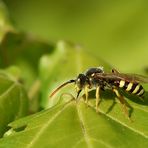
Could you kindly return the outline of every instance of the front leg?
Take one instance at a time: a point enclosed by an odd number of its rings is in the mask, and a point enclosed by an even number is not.
[[[98,112],[100,99],[100,86],[97,86],[96,89],[96,112]]]
[[[85,89],[85,98],[86,96],[85,101],[88,106],[88,86],[85,86],[84,91]]]

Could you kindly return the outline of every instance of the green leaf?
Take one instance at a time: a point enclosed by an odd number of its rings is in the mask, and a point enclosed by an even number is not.
[[[26,93],[24,89],[20,83],[13,79],[15,77],[12,77],[9,73],[9,75],[4,72],[5,71],[0,71],[0,138],[7,129],[8,131],[8,124],[16,119],[26,115],[28,111],[28,99]]]
[[[55,50],[54,50],[53,54],[45,55],[41,58],[39,68],[40,66],[40,76],[42,87],[41,85],[42,96],[42,100],[41,104],[44,108],[53,106],[57,101],[57,96],[53,99],[48,100],[49,98],[49,93],[50,93],[58,86],[64,82],[68,80],[76,78],[79,73],[82,73],[91,67],[96,67],[103,66],[106,70],[110,70],[110,65],[101,59],[96,56],[85,50],[79,45],[75,45],[71,43],[63,41],[59,41]],[[75,95],[74,87],[67,86],[67,90],[65,87],[62,91],[68,93]],[[62,92],[60,91],[59,91],[60,94]]]
[[[52,45],[49,43],[45,42],[40,39],[38,39],[32,35],[19,32],[21,33],[8,32],[5,36],[1,44],[1,46],[0,53],[1,51],[0,57],[1,61],[0,62],[1,67],[5,68],[12,65],[17,65],[23,73],[22,74],[22,78],[25,84],[26,88],[30,88],[28,87],[31,86],[33,82],[37,77],[38,67],[38,62],[40,58],[43,54],[50,53],[53,51],[53,45]]]
[[[19,78],[25,87],[27,91],[30,101],[30,112],[33,112],[39,110],[39,106],[40,88],[40,81],[38,78],[38,63],[41,56],[48,53],[52,53],[53,49],[53,45],[35,37],[33,35],[19,32],[17,33],[11,32],[7,32],[2,41],[0,47],[0,66],[1,68],[5,68],[9,73],[13,73],[14,78],[15,77],[19,77]],[[20,70],[18,71],[17,69],[16,71],[16,67]]]
[[[36,37],[31,34],[27,33],[19,32],[7,32],[7,34],[5,34],[4,38],[1,44],[2,56],[1,54],[2,62],[3,66],[7,66],[11,64],[17,64],[21,61],[19,60],[25,60],[29,62],[30,62],[31,66],[33,66],[35,69],[37,66],[37,61],[41,56],[42,55],[47,53],[51,53],[53,50],[53,46],[52,44],[42,40],[42,39]]]
[[[125,148],[129,147],[134,147],[139,148],[148,146],[148,126],[147,128],[148,120],[148,115],[147,117],[148,108],[143,106],[137,105],[134,106],[134,113],[135,121],[131,123],[124,117],[121,111],[120,105],[117,103],[114,108],[110,113],[106,114],[106,109],[110,107],[111,100],[103,100],[100,106],[100,114],[96,113],[94,106],[96,100],[92,99],[93,100],[89,100],[89,105],[87,106],[82,99],[78,102],[72,100],[66,103],[58,105],[54,107],[36,114],[16,121],[10,124],[12,128],[9,135],[5,137],[0,140],[0,146],[5,148],[9,147],[14,148],[29,148],[52,147],[56,148],[61,147],[66,147],[87,148],[85,147],[94,148],[100,147],[103,148],[110,147],[114,148],[119,147]]]
[[[7,32],[4,37],[2,43],[1,41],[0,50],[0,67],[10,69],[6,71],[11,71],[11,73],[14,69],[17,70],[13,67],[18,67],[20,71],[16,73],[15,74],[15,78],[19,73],[20,78],[28,92],[28,95],[30,99],[30,111],[33,112],[38,110],[39,109],[39,105],[40,89],[40,82],[38,78],[38,63],[41,56],[48,53],[52,53],[53,49],[53,45],[35,37],[33,35],[19,32],[17,33],[11,32]],[[33,105],[36,104],[35,107],[32,108]]]

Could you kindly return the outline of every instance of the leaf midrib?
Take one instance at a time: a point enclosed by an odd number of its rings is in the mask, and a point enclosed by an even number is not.
[[[81,127],[82,131],[82,132],[84,136],[84,138],[88,147],[89,148],[93,148],[93,143],[92,145],[91,140],[97,141],[98,142],[102,144],[107,148],[112,148],[112,146],[110,145],[104,144],[106,143],[102,140],[95,139],[89,135],[87,128],[87,126],[84,120],[83,115],[81,111],[78,106],[76,106],[78,115],[80,122],[79,120],[80,124]]]

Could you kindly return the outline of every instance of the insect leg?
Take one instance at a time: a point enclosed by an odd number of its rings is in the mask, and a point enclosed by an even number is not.
[[[82,90],[81,89],[77,91],[77,95],[76,100],[78,98],[80,93],[81,93]]]
[[[85,101],[87,105],[88,103],[88,86],[85,86],[84,90],[85,88],[85,94],[86,100]]]
[[[96,89],[96,112],[98,112],[98,110],[100,99],[100,86],[97,86]]]
[[[116,95],[122,105],[123,109],[124,112],[126,116],[127,116],[130,121],[131,121],[130,117],[129,116],[128,111],[126,107],[126,101],[125,101],[123,96],[121,95],[120,95],[119,91],[115,88],[113,88],[113,91]]]

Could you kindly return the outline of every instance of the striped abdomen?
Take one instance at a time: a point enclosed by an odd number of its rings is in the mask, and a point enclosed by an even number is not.
[[[120,80],[117,84],[117,82],[115,83],[119,86],[118,87],[122,88],[126,91],[132,94],[134,94],[140,97],[142,97],[145,91],[144,90],[142,86],[143,85],[141,85],[138,83],[129,82],[122,80]]]

